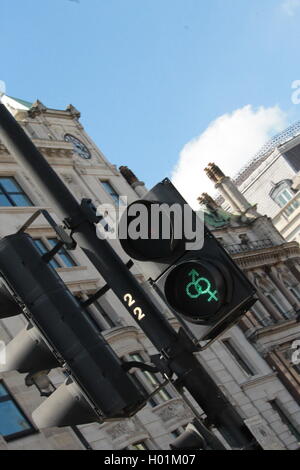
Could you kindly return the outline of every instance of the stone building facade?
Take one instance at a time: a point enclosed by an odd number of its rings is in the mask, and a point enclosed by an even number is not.
[[[259,212],[272,218],[273,223],[287,241],[300,241],[300,178],[299,174],[300,166],[300,122],[297,122],[277,135],[264,145],[262,149],[244,166],[234,178],[234,183],[237,188],[251,204],[256,204]],[[223,208],[235,211],[236,207],[234,199],[226,197],[221,187],[221,193],[218,199],[218,203],[222,205]]]
[[[252,208],[242,210],[243,214],[233,215],[216,206],[206,195],[201,201],[206,207],[206,222],[259,289],[259,301],[241,322],[240,326],[235,326],[209,348],[198,354],[199,359],[239,412],[265,449],[298,449],[300,439],[299,375],[288,359],[292,341],[299,336],[298,314],[300,298],[297,293],[297,283],[300,272],[300,250],[295,242],[286,243],[267,217],[262,217]],[[61,369],[52,370],[47,377],[40,377],[33,381],[24,375],[14,371],[0,373],[0,449],[165,449],[193,418],[191,410],[170,384],[149,399],[148,404],[131,419],[101,424],[96,423],[69,428],[36,429],[30,415],[65,378]],[[79,121],[80,113],[71,105],[65,110],[48,109],[39,101],[32,104],[5,96],[2,100],[77,199],[90,198],[96,205],[117,203],[121,195],[126,195],[129,203],[143,195],[146,190],[143,184],[124,166],[120,171],[106,159],[85,131]],[[26,172],[0,142],[0,237],[17,231],[38,208],[46,208],[55,217],[54,211],[30,174]],[[148,362],[155,349],[112,292],[109,291],[90,308],[90,314],[99,329],[120,357]],[[73,294],[85,299],[104,285],[104,281],[78,247],[74,252],[61,251],[55,256],[54,266]],[[52,248],[56,236],[41,217],[27,230],[43,252]],[[23,316],[0,320],[0,339],[7,344],[27,324]],[[150,394],[162,381],[161,375],[135,370],[135,377]],[[147,289],[147,274],[142,265],[135,263],[132,272]],[[129,259],[116,240],[111,240],[111,244],[126,263]],[[165,305],[160,305],[174,327],[179,327]],[[225,436],[214,430],[229,449]],[[105,220],[108,225],[114,221],[109,217]],[[198,406],[198,410],[205,420],[205,415]]]

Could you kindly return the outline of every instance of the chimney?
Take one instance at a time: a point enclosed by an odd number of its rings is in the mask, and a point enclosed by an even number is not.
[[[245,197],[239,190],[230,177],[224,175],[218,166],[213,163],[209,163],[205,171],[208,177],[215,183],[215,187],[224,198],[226,202],[230,204],[232,210],[240,213],[241,214],[248,213],[258,217],[258,214],[255,207],[250,204]]]
[[[218,166],[213,163],[209,163],[207,167],[204,170],[209,178],[214,182],[217,183],[221,181],[225,176]]]
[[[218,205],[211,196],[207,193],[202,193],[197,199],[200,205],[203,205],[207,207],[210,211],[216,213],[219,207]]]
[[[139,181],[135,174],[126,166],[121,166],[120,165],[119,170],[122,175],[127,182],[129,184],[139,197],[143,197],[147,192],[144,182]]]

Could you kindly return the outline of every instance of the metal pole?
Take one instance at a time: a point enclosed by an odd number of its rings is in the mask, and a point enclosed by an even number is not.
[[[106,240],[101,240],[97,237],[95,225],[88,220],[86,215],[72,194],[4,105],[0,102],[0,138],[11,154],[35,179],[45,194],[54,210],[59,214],[62,219],[70,219],[74,224],[74,231],[73,238],[99,272],[128,311],[158,350],[167,359],[170,370],[177,375],[179,381],[190,393],[215,425],[225,428],[232,437],[232,442],[235,447],[246,448],[253,445],[254,439],[242,419],[199,362],[178,335],[153,302],[150,296],[145,292],[117,254]],[[128,301],[129,297],[134,301],[134,308],[138,307],[144,316],[137,316],[136,311]]]

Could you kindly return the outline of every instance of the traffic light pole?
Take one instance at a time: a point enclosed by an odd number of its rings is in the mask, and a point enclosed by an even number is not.
[[[192,351],[171,326],[120,258],[107,241],[97,237],[95,227],[84,208],[80,206],[74,197],[7,109],[0,102],[0,138],[9,151],[26,170],[33,176],[54,209],[71,230],[73,238],[99,272],[133,318],[162,355],[171,375],[175,374],[179,385],[187,390],[208,416],[209,421],[230,436],[232,446],[238,448],[251,448],[257,444],[240,416],[194,355]]]

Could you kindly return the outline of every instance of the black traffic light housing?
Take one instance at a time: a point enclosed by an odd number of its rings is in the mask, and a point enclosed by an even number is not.
[[[54,269],[48,264],[47,255],[41,255],[32,238],[23,232],[4,237],[0,241],[0,298],[0,318],[6,318],[23,312],[30,324],[6,346],[7,363],[5,370],[34,373],[60,366],[64,368],[69,378],[65,387],[61,386],[34,412],[33,417],[38,427],[59,426],[128,417],[134,414],[145,404],[148,397],[137,386],[119,358],[91,321],[85,309],[72,294]],[[75,406],[79,401],[83,406]]]
[[[170,445],[170,449],[175,450],[227,450],[224,446],[214,434],[213,432],[206,428],[202,422],[196,418],[192,422],[188,424],[184,432],[177,437]]]
[[[154,261],[160,264],[160,273],[155,279],[151,278],[150,282],[159,295],[167,304],[180,322],[182,327],[197,348],[205,347],[239,319],[255,301],[255,289],[247,278],[210,231],[205,225],[200,215],[193,211],[173,185],[169,179],[165,179],[151,190],[147,194],[143,199],[135,202],[128,206],[126,213],[120,221],[120,226],[123,237],[120,241],[123,248],[130,256],[141,261]],[[146,229],[144,228],[143,236],[148,235],[148,238],[136,238],[130,230],[130,224],[134,223],[137,228],[137,218],[144,210],[144,218],[139,221],[140,226],[146,215]],[[152,209],[161,208],[159,219],[154,219],[155,213]],[[125,223],[127,228],[127,238],[124,238],[124,227]],[[163,227],[169,227],[168,232],[163,232]],[[176,233],[181,235],[180,239],[176,238]],[[165,234],[169,235],[162,239]],[[173,207],[173,211],[168,210]]]

